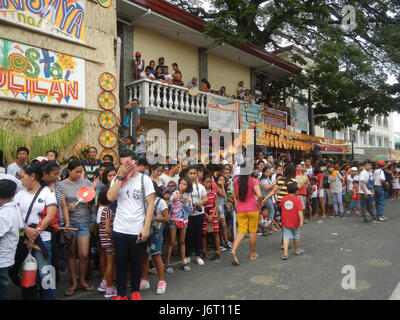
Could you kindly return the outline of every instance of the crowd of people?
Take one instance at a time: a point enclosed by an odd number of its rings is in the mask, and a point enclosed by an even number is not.
[[[385,223],[385,203],[387,199],[399,199],[399,181],[400,165],[390,165],[382,161],[373,164],[368,160],[362,163],[324,159],[314,160],[310,157],[297,161],[289,161],[283,156],[276,160],[272,154],[257,153],[252,174],[244,174],[245,163],[236,156],[232,166],[224,161],[219,164],[191,164],[184,158],[175,164],[166,157],[164,162],[150,165],[144,153],[139,156],[127,148],[121,151],[118,167],[114,166],[112,156],[99,161],[95,147],[89,148],[88,159],[82,161],[73,156],[69,158],[67,166],[61,170],[57,151],[51,150],[45,155],[29,162],[29,149],[22,147],[17,150],[16,161],[0,173],[0,299],[8,299],[8,277],[21,286],[20,272],[28,250],[37,261],[37,283],[32,287],[21,287],[22,299],[56,299],[58,275],[67,268],[70,278],[70,287],[63,293],[70,297],[79,289],[89,291],[97,290],[113,300],[128,300],[128,279],[130,279],[130,300],[141,300],[141,291],[150,288],[149,274],[156,274],[158,278],[156,294],[166,293],[165,273],[175,273],[176,267],[172,262],[173,256],[179,260],[178,269],[190,273],[192,262],[201,266],[211,261],[220,262],[222,252],[230,251],[232,265],[239,265],[238,248],[245,237],[249,237],[249,260],[256,260],[260,255],[255,251],[257,236],[267,236],[274,232],[282,232],[282,259],[289,260],[289,242],[293,239],[295,256],[305,253],[300,246],[300,230],[310,219],[360,216],[365,223]],[[97,289],[86,281],[94,266],[93,260],[97,255],[100,280]],[[84,187],[94,189],[96,196],[90,202],[78,201],[77,194]]]
[[[207,79],[202,78],[199,85],[197,77],[192,77],[191,81],[187,82],[186,88],[198,88],[200,91],[207,92],[229,98],[241,100],[251,103],[259,104],[263,106],[284,111],[286,111],[286,106],[283,100],[278,82],[273,81],[266,86],[265,90],[262,88],[260,82],[256,84],[255,89],[246,89],[244,81],[240,81],[236,92],[229,94],[226,90],[226,86],[221,86],[219,90],[212,89],[210,84]],[[171,85],[186,86],[182,79],[183,79],[182,73],[176,62],[171,64],[173,72],[171,75],[171,70],[167,64],[164,57],[159,57],[157,67],[155,60],[150,60],[148,65],[146,67],[145,60],[141,57],[141,52],[137,51],[135,54],[135,58],[133,61],[135,79],[147,79],[169,84]]]

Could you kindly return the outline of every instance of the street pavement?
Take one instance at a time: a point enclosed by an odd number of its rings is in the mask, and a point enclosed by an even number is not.
[[[305,224],[301,232],[300,245],[305,251],[304,255],[296,256],[289,249],[289,259],[285,261],[281,259],[281,233],[275,233],[267,237],[257,236],[256,252],[261,256],[255,260],[249,260],[249,244],[246,238],[238,250],[239,266],[232,266],[229,251],[223,252],[221,262],[206,260],[204,267],[190,262],[192,272],[183,272],[175,266],[173,274],[166,274],[167,290],[164,295],[155,295],[158,280],[156,275],[149,275],[151,288],[141,292],[143,300],[287,300],[373,300],[400,299],[400,257],[399,252],[400,208],[400,200],[387,200],[385,214],[390,219],[386,222],[369,224],[362,223],[361,217],[315,219]],[[71,297],[65,297],[63,293],[69,284],[68,272],[64,272],[58,285],[57,292],[58,299],[71,300],[105,300],[102,294],[95,292],[78,291]],[[12,286],[10,290],[10,297],[17,300],[21,297],[19,289]],[[97,288],[99,281],[96,269],[88,282]],[[349,270],[355,271],[355,289],[351,284]],[[350,289],[345,285],[350,283]]]

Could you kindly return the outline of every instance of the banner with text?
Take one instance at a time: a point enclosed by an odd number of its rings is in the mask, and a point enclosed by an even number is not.
[[[208,107],[209,129],[216,129],[224,131],[231,131],[239,129],[239,101],[237,100],[230,99],[219,96],[208,94]]]
[[[264,107],[263,112],[264,123],[267,124],[272,125],[279,128],[286,129],[287,119],[287,113],[283,111],[272,109],[273,108]]]
[[[82,59],[44,49],[34,47],[14,42],[8,40],[0,39],[0,98],[16,99],[49,104],[74,106],[84,108],[85,106],[85,61]]]
[[[79,42],[84,43],[85,39],[85,0],[38,0],[34,1],[30,0],[0,0],[0,19],[11,23],[21,25],[31,29]]]

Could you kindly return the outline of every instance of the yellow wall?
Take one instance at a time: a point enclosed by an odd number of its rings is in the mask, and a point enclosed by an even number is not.
[[[210,82],[212,90],[219,90],[221,86],[225,86],[226,90],[229,95],[236,95],[236,91],[238,87],[238,83],[241,81],[244,81],[244,88],[250,88],[250,68],[240,64],[231,60],[225,59],[219,56],[212,54],[208,54],[208,81]]]
[[[183,77],[182,79],[186,86],[193,76],[199,77],[199,69],[198,48],[179,41],[148,29],[138,26],[134,26],[134,53],[140,51],[147,67],[150,60],[154,60],[157,67],[158,63],[158,58],[161,56],[165,58],[165,63],[169,68],[169,72],[173,74],[172,63],[176,62],[180,71],[182,72]]]

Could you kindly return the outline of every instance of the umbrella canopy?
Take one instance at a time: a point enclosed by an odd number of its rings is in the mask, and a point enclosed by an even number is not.
[[[377,155],[375,156],[371,159],[373,162],[382,161],[388,162],[389,161],[386,155]]]

